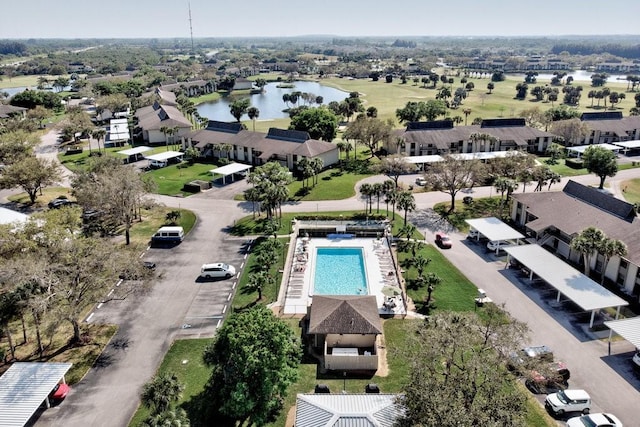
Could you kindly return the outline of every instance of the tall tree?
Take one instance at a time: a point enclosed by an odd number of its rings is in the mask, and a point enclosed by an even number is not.
[[[247,109],[247,114],[250,120],[252,120],[253,126],[253,130],[255,133],[255,122],[256,120],[259,116],[260,112],[258,108],[256,107],[251,107]]]
[[[481,425],[519,426],[526,424],[523,416],[527,399],[522,390],[513,386],[513,376],[504,368],[509,358],[508,349],[519,348],[526,337],[527,327],[497,308],[490,307],[482,318],[473,313],[458,313],[446,312],[433,314],[427,321],[415,324],[407,357],[411,364],[412,375],[404,390],[403,404],[407,410],[397,424],[401,427],[420,425],[435,425],[445,427]]]
[[[588,227],[580,232],[577,236],[572,239],[570,245],[571,249],[581,254],[584,265],[584,274],[589,276],[591,267],[594,258],[597,254],[598,247],[605,238],[606,237],[603,231],[595,227]]]
[[[266,306],[258,305],[244,311],[231,314],[216,334],[213,343],[206,348],[203,358],[207,366],[212,367],[212,373],[206,389],[210,406],[216,412],[238,422],[238,425],[264,425],[281,410],[288,387],[296,381],[301,354],[301,344],[287,324],[275,316]]]
[[[590,134],[590,128],[586,123],[577,118],[573,118],[571,119],[558,121],[554,121],[551,126],[550,132],[562,138],[566,145],[569,146],[582,143],[580,142]]]
[[[289,191],[287,185],[292,181],[288,169],[275,162],[270,162],[266,164],[256,168],[249,175],[248,182],[254,186],[260,195],[260,200],[261,208],[266,211],[268,220],[277,216],[280,220],[281,214],[279,215],[281,204],[289,198]]]
[[[603,189],[603,187],[606,177],[612,177],[616,175],[618,170],[618,167],[615,154],[613,152],[598,146],[589,146],[584,152],[582,157],[584,167],[591,173],[593,173],[600,178],[599,189]]]
[[[398,187],[398,181],[400,176],[406,174],[411,173],[415,171],[415,165],[408,162],[405,156],[397,155],[393,155],[382,158],[380,162],[372,168],[377,172],[381,173],[390,178],[393,182],[395,187]]]
[[[346,141],[355,140],[361,144],[369,148],[371,158],[375,156],[380,157],[378,150],[380,143],[388,141],[392,130],[392,124],[376,118],[372,118],[361,115],[353,122],[348,127],[343,136]]]
[[[98,152],[102,151],[101,150],[100,146],[100,142],[103,141],[106,135],[106,130],[103,128],[97,128],[92,131],[91,136],[93,138],[97,140],[98,146]]]
[[[625,243],[619,240],[606,237],[599,242],[597,249],[598,253],[602,255],[603,261],[601,272],[601,284],[604,284],[604,281],[607,267],[611,258],[615,256],[622,257],[627,255],[628,251],[627,247]]]
[[[477,160],[465,160],[449,155],[445,155],[443,161],[434,163],[424,174],[427,183],[436,191],[441,191],[451,196],[451,202],[449,212],[455,211],[455,197],[460,190],[467,188],[472,188],[476,183],[480,182],[484,175],[484,165]]]
[[[239,99],[230,104],[230,113],[236,120],[239,123],[243,115],[246,114],[250,106],[250,99]]]
[[[56,182],[60,178],[59,168],[55,162],[44,159],[38,158],[34,156],[28,156],[8,166],[4,169],[0,178],[0,188],[4,188],[8,189],[18,187],[22,188],[28,194],[31,204],[35,203],[38,194],[43,188]]]
[[[416,208],[416,204],[415,199],[413,195],[410,191],[401,191],[398,196],[397,205],[399,209],[404,211],[404,219],[403,223],[406,227],[407,224],[408,212],[414,211]]]
[[[308,132],[311,138],[331,142],[337,136],[338,122],[338,117],[328,108],[322,106],[317,108],[308,108],[302,111],[291,119],[291,123],[288,129],[295,130],[304,131]]]

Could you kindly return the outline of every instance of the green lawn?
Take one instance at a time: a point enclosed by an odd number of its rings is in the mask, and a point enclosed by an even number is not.
[[[171,165],[163,168],[152,170],[147,172],[152,178],[157,185],[156,193],[164,195],[187,195],[191,194],[182,191],[185,184],[195,180],[211,181],[212,177],[210,170],[215,169],[217,166],[211,163],[195,163],[191,165],[185,162],[175,165]]]
[[[477,295],[477,287],[470,281],[454,266],[431,244],[426,244],[417,254],[431,260],[423,274],[434,273],[443,281],[435,287],[432,297],[432,309],[462,312],[475,310],[474,299]],[[405,269],[404,277],[407,285],[407,293],[416,305],[416,310],[424,315],[429,312],[423,304],[427,295],[426,285],[418,286],[415,279],[418,275],[416,268],[408,266],[407,261],[413,255],[409,252],[399,252],[400,265]]]
[[[166,219],[166,215],[171,211],[176,210],[180,211],[180,217],[176,225],[183,227],[185,234],[188,234],[195,224],[197,218],[194,212],[184,209],[175,209],[164,207],[156,207],[142,212],[143,222],[134,222],[130,231],[130,235],[132,243],[143,244],[147,244],[150,240],[151,236],[161,227],[169,224]]]
[[[466,206],[462,201],[456,200],[454,212],[449,213],[450,202],[445,202],[434,204],[434,210],[447,220],[452,226],[461,231],[465,231],[469,228],[465,220],[467,219],[493,216],[505,218],[509,216],[509,205],[504,205],[501,212],[500,205],[500,196],[495,197],[477,198],[472,201],[474,202]]]
[[[317,185],[313,186],[313,178],[310,178],[303,189],[303,181],[294,181],[288,186],[293,200],[313,201],[330,200],[340,200],[352,197],[356,195],[355,186],[357,182],[371,175],[367,174],[356,174],[342,171],[333,168],[322,172],[318,175],[318,181]]]
[[[193,417],[193,408],[199,394],[203,391],[210,374],[210,369],[206,367],[202,359],[202,356],[207,345],[211,343],[213,339],[184,339],[175,341],[166,354],[156,374],[169,373],[175,374],[185,386],[181,399],[178,405],[187,411],[190,416]],[[137,426],[141,425],[143,420],[149,416],[149,412],[146,407],[140,406],[129,424],[131,426]]]
[[[625,198],[628,202],[633,204],[640,203],[640,179],[635,179],[625,181],[620,183],[620,187],[623,192]]]

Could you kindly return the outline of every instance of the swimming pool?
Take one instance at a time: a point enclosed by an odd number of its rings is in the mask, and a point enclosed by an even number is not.
[[[327,295],[364,295],[368,294],[368,288],[364,262],[363,249],[350,247],[330,248],[324,248],[320,247],[316,249],[316,263],[314,277],[314,294]]]

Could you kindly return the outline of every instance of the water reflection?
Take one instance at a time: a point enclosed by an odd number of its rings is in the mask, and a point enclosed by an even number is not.
[[[245,94],[237,96],[233,95],[224,97],[219,100],[198,105],[197,109],[200,115],[211,120],[226,121],[235,120],[230,111],[230,104],[239,99],[248,98],[251,100],[251,106],[259,109],[259,120],[264,120],[284,118],[288,118],[288,114],[282,110],[293,106],[283,101],[283,95],[291,93],[295,91],[312,94],[323,98],[323,106],[333,101],[340,102],[347,98],[349,94],[343,91],[322,85],[316,82],[299,81],[294,83],[294,88],[276,87],[281,83],[268,83],[263,93],[251,95]],[[297,106],[304,105],[304,101],[299,98]],[[241,120],[246,120],[249,118],[245,115]]]

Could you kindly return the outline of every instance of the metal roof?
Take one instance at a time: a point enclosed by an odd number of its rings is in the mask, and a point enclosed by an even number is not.
[[[622,147],[627,149],[640,148],[640,140],[635,140],[631,141],[628,141],[614,142],[615,145]]]
[[[530,245],[510,246],[503,247],[505,251],[546,282],[586,311],[596,310],[601,308],[625,306],[629,303],[619,297],[537,244],[528,244]]]
[[[397,394],[301,394],[297,394],[295,427],[332,427],[336,426],[345,427],[392,427],[403,413],[402,407],[396,403]]]
[[[566,147],[567,151],[570,151],[582,154],[590,147],[597,147],[605,149],[611,151],[618,151],[622,148],[620,146],[606,143],[601,143],[603,144],[595,144],[576,146],[570,147]]]
[[[150,160],[152,160],[161,161],[184,156],[184,153],[175,151],[165,151],[167,152],[163,152],[156,154],[148,156],[145,156],[145,159]]]
[[[12,427],[25,425],[48,396],[55,386],[64,376],[71,367],[73,363],[50,363],[28,362],[15,362],[0,378],[0,426]]]
[[[119,154],[129,156],[138,154],[143,153],[149,151],[153,149],[152,147],[144,146],[140,146],[136,147],[119,151],[116,153]]]
[[[623,337],[627,341],[634,345],[636,348],[640,348],[640,317],[633,317],[635,318],[606,321],[603,323],[617,334]]]
[[[523,239],[525,236],[502,221],[498,218],[494,217],[490,217],[486,218],[468,219],[464,221],[487,238],[492,241],[504,240]]]
[[[211,173],[226,176],[244,171],[249,169],[253,166],[244,164],[236,163],[230,163],[230,164],[220,167],[216,169],[210,170]]]

